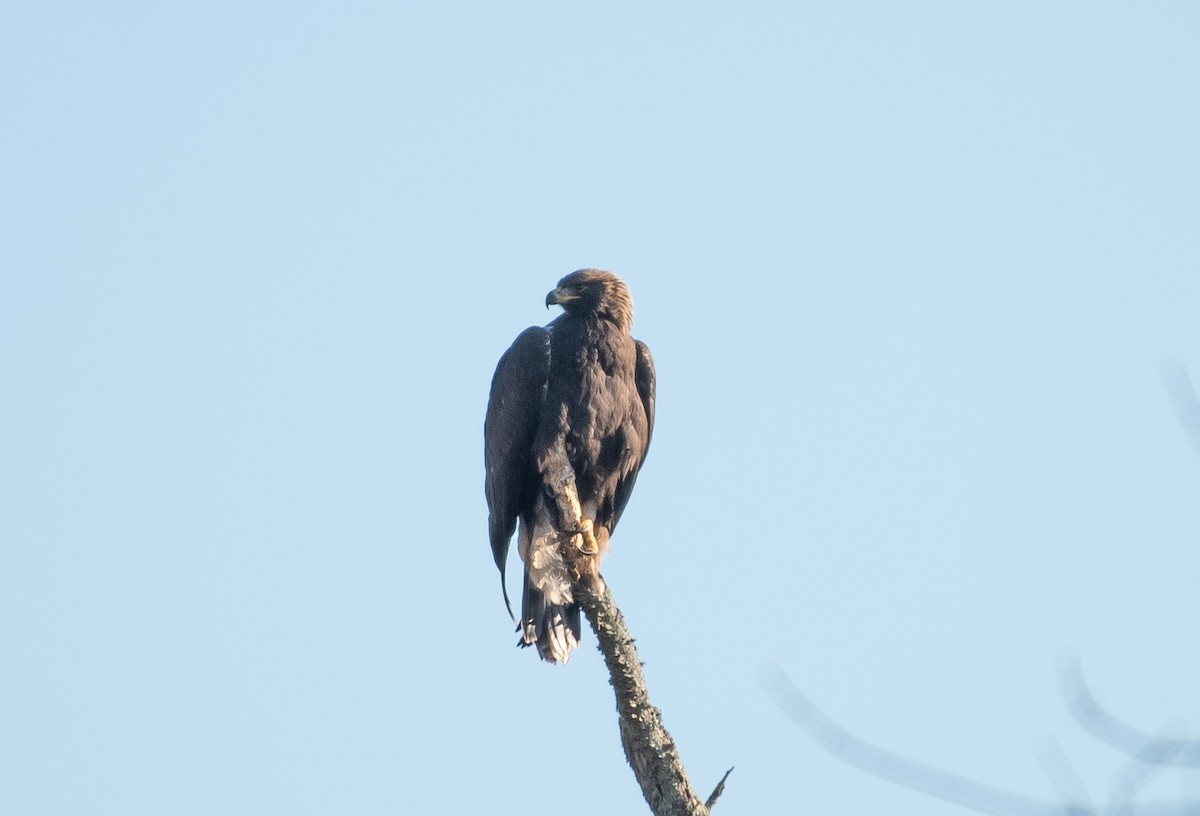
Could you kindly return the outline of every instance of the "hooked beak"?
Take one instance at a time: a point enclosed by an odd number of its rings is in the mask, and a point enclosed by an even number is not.
[[[578,299],[578,295],[569,294],[561,288],[556,288],[548,293],[545,300],[546,309],[553,305],[564,305],[574,300]]]

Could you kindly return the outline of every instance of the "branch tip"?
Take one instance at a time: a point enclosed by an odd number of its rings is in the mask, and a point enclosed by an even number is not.
[[[724,774],[713,791],[705,802],[705,808],[710,810],[724,791],[726,785],[726,781],[734,769],[734,767],[730,767]]]

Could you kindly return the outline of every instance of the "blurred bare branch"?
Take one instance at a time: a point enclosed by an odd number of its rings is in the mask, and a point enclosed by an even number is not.
[[[1082,727],[1099,740],[1145,764],[1187,767],[1200,767],[1200,742],[1152,736],[1137,729],[1108,714],[1098,703],[1086,685],[1079,662],[1075,657],[1064,657],[1059,662],[1059,680],[1062,693],[1072,714]]]
[[[1040,760],[1051,782],[1057,790],[1066,810],[1071,813],[1086,813],[1094,810],[1094,804],[1076,770],[1057,742],[1047,736],[1042,743],[1035,746],[1035,752]]]
[[[848,732],[822,712],[794,686],[778,666],[764,667],[760,674],[760,683],[783,712],[815,742],[842,760],[871,774],[981,812],[1002,816],[1124,816],[1134,811],[1141,816],[1200,816],[1200,800],[1103,807],[1093,807],[1085,800],[1055,804],[1019,795],[908,759],[869,743]]]
[[[1200,403],[1185,366],[1176,357],[1164,358],[1160,368],[1162,381],[1178,417],[1196,452],[1200,456]]]

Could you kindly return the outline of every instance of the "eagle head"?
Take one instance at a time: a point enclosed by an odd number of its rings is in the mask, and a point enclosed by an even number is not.
[[[630,292],[623,280],[613,273],[597,269],[582,269],[569,274],[559,281],[556,288],[546,295],[546,307],[559,304],[570,315],[584,316],[595,314],[616,324],[621,331],[630,332],[633,320],[633,307]]]

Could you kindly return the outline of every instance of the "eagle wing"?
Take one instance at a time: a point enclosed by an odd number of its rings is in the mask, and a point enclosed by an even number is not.
[[[636,351],[635,384],[646,419],[646,430],[644,439],[631,472],[617,483],[614,501],[614,517],[610,531],[615,528],[631,496],[638,473],[648,451],[654,426],[656,380],[653,359],[647,345],[641,341],[635,340]]]
[[[550,364],[550,331],[541,327],[531,327],[520,334],[499,361],[492,382],[484,427],[485,447],[485,492],[489,509],[489,537],[495,562],[500,572],[504,600],[511,616],[512,612],[505,584],[505,566],[511,538],[523,507],[532,505],[539,483],[532,457],[532,448],[544,399]]]

